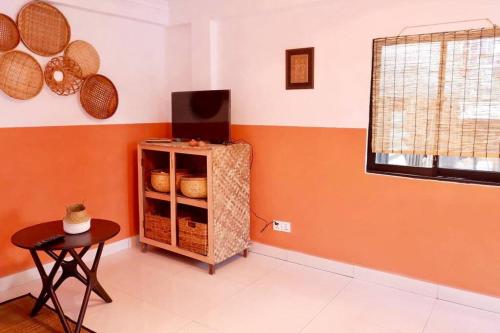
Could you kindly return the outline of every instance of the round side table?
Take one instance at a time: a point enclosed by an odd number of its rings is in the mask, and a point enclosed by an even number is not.
[[[118,234],[121,227],[115,222],[99,219],[92,219],[90,231],[79,234],[65,234],[61,220],[43,223],[31,226],[16,232],[10,239],[15,246],[29,250],[41,277],[43,288],[30,315],[35,317],[46,302],[51,299],[65,332],[70,333],[70,328],[55,292],[68,277],[74,277],[87,286],[74,332],[79,333],[81,329],[92,290],[107,303],[113,302],[97,279],[97,270],[105,242]],[[49,273],[45,271],[37,251],[43,251],[55,260],[55,264]],[[87,253],[91,246],[98,244],[94,261],[90,269],[81,258]],[[64,239],[59,242],[37,247],[37,243],[55,235],[65,235]],[[62,274],[54,284],[54,277],[61,266]],[[83,276],[78,270],[78,266],[85,274]],[[68,253],[71,260],[64,260]],[[56,251],[60,251],[57,255]]]

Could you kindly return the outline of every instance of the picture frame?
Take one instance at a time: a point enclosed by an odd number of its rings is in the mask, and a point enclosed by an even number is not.
[[[314,47],[304,48],[290,49],[286,50],[286,89],[314,89]]]

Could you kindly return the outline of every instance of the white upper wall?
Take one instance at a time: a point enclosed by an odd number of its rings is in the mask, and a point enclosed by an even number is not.
[[[459,1],[455,0],[382,0],[378,1],[360,0],[329,0],[319,1],[305,0],[277,1],[255,0],[170,0],[169,5],[171,22],[188,22],[203,29],[193,30],[192,57],[192,81],[194,89],[227,88],[232,90],[232,121],[237,124],[282,125],[299,126],[365,128],[368,123],[371,72],[372,38],[397,35],[406,26],[475,19],[488,17],[495,22],[500,23],[500,0]],[[315,90],[285,90],[285,49],[315,46]],[[406,30],[407,34],[484,27],[487,21],[474,22]]]
[[[110,77],[119,89],[120,103],[118,111],[112,118],[104,121],[91,118],[80,107],[77,96],[59,97],[45,87],[40,95],[30,101],[16,101],[0,92],[0,127],[164,122],[170,120],[170,92],[178,90],[227,88],[232,90],[232,121],[237,124],[282,125],[301,126],[365,128],[368,122],[371,66],[371,44],[373,38],[396,35],[405,26],[490,17],[495,22],[500,23],[500,2],[496,0],[422,0],[418,1],[402,0],[272,0],[55,0],[54,2],[68,18],[72,28],[72,39],[84,39],[93,44],[101,55],[102,64],[101,73]],[[315,90],[285,90],[285,49],[315,46]],[[407,34],[482,27],[485,21],[408,30]],[[0,11],[14,17],[27,0],[11,0],[0,3]],[[37,57],[43,67],[51,59]]]
[[[177,68],[186,69],[185,59],[190,59],[190,49],[182,46],[189,33],[178,27],[167,27],[168,21],[166,6],[160,7],[160,2],[129,0],[98,1],[62,0],[55,3],[68,19],[72,33],[71,40],[82,39],[94,45],[101,57],[101,66],[100,73],[109,77],[117,87],[119,94],[119,106],[115,115],[107,120],[98,120],[91,117],[80,107],[79,94],[65,97],[58,96],[45,85],[40,94],[31,100],[21,101],[13,99],[0,91],[0,127],[19,127],[69,125],[150,123],[170,121],[170,91],[179,88],[190,89],[190,78],[186,79],[175,70]],[[28,1],[24,0],[0,1],[0,11],[15,19],[19,10]],[[36,56],[43,69],[51,58]],[[21,42],[17,49],[30,53]],[[152,12],[165,16],[162,23]],[[168,55],[175,49],[179,56],[173,57]],[[181,39],[179,43],[168,42]],[[174,77],[170,77],[168,73],[173,73]],[[176,44],[182,45],[177,49]]]

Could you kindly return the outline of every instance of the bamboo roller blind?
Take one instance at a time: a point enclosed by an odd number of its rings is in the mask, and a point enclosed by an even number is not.
[[[500,28],[473,30],[402,36],[378,39],[374,40],[372,87],[372,151],[380,153],[394,153],[470,157],[500,157]]]

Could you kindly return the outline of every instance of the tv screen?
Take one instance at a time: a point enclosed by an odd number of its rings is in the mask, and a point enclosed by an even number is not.
[[[230,90],[211,90],[207,91],[172,92],[172,134],[175,139],[189,140],[192,139],[208,141],[212,143],[225,143],[230,141]]]

